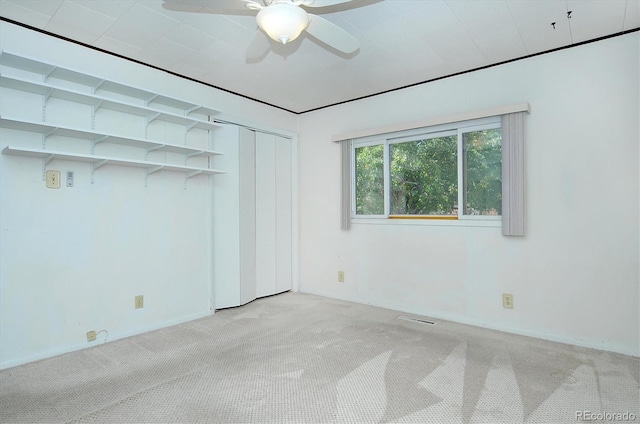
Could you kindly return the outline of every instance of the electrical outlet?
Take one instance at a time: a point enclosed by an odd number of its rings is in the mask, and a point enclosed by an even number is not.
[[[338,282],[343,282],[345,281],[344,276],[344,271],[338,271]]]
[[[45,175],[46,185],[47,188],[58,189],[60,188],[60,171],[54,170],[47,170]]]
[[[74,181],[74,173],[71,171],[69,171],[65,174],[67,174],[66,181],[66,186],[69,187],[73,187]]]
[[[514,306],[513,301],[513,295],[508,293],[503,293],[502,298],[503,304],[503,308],[508,309],[513,309]]]
[[[90,342],[91,342],[96,340],[96,332],[93,330],[90,331],[86,333],[87,341]]]
[[[143,295],[138,295],[136,296],[135,297],[135,309],[139,309],[144,307],[144,302]]]

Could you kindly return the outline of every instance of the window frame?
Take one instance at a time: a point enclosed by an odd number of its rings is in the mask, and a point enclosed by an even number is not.
[[[389,133],[385,134],[362,137],[351,141],[351,220],[358,223],[396,223],[416,225],[462,225],[485,226],[501,226],[502,215],[466,215],[463,201],[466,188],[464,184],[464,156],[463,134],[471,132],[501,128],[501,116],[487,117]],[[400,215],[390,214],[391,167],[390,158],[390,145],[400,143],[447,136],[457,135],[458,215]],[[384,214],[372,215],[356,214],[356,149],[375,145],[383,145],[384,199]]]

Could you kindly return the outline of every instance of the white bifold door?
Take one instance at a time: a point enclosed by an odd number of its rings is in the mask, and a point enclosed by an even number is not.
[[[257,298],[292,290],[292,143],[289,138],[263,133],[228,124],[216,137],[215,148],[224,155],[215,158],[216,168],[227,172],[214,178],[213,235],[213,302],[216,309],[242,305]]]

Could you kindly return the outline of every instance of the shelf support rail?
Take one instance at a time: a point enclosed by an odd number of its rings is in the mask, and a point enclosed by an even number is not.
[[[43,158],[42,175],[42,181],[45,181],[46,179],[46,165],[53,159],[55,155],[54,154],[50,154]]]
[[[106,164],[108,161],[107,159],[103,159],[95,162],[92,162],[91,167],[91,184],[95,183],[94,182],[94,176],[95,170],[96,170]]]

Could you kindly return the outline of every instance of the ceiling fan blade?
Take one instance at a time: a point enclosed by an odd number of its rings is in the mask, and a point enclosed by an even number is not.
[[[313,8],[316,7],[323,7],[330,6],[338,4],[346,3],[351,1],[353,0],[304,0],[303,3],[304,6]]]
[[[254,15],[256,10],[263,7],[260,3],[250,0],[164,0],[162,5],[164,9],[181,12],[192,12],[199,13],[220,14],[247,15]]]
[[[247,49],[246,54],[246,58],[250,60],[260,59],[262,57],[268,52],[271,47],[271,44],[268,38],[264,32],[260,30],[257,30],[252,39]]]
[[[310,35],[330,46],[347,54],[355,52],[359,47],[359,41],[345,30],[327,20],[316,15],[309,14],[310,23],[306,30]]]

